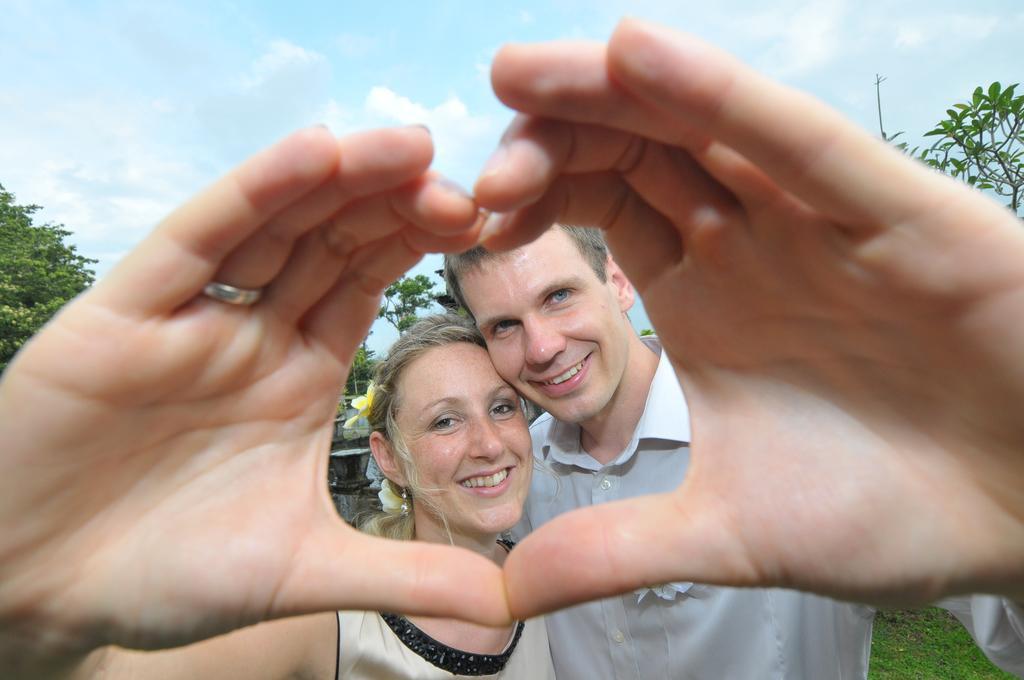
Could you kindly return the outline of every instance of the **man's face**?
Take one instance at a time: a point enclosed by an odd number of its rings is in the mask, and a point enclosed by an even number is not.
[[[631,328],[625,314],[634,301],[633,288],[616,264],[609,260],[607,281],[602,283],[565,231],[555,227],[534,242],[501,257],[489,259],[465,274],[461,282],[464,296],[487,342],[488,350],[498,373],[521,393],[562,421],[583,423],[607,411],[623,377],[628,359]]]

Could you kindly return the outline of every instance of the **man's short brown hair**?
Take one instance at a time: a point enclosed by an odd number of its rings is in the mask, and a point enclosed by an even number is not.
[[[460,281],[462,277],[485,261],[505,257],[508,253],[490,251],[482,246],[477,246],[463,253],[445,255],[443,274],[449,295],[453,298],[458,308],[463,309],[473,318],[473,314],[466,303]],[[608,256],[608,250],[601,229],[557,224],[555,228],[561,228],[575,244],[580,254],[589,265],[602,283],[607,281],[606,265]]]

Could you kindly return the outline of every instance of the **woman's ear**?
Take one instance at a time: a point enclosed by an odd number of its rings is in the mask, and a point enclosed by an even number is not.
[[[389,441],[379,431],[373,431],[370,436],[369,443],[372,454],[379,468],[389,480],[404,487],[408,487],[408,482]]]

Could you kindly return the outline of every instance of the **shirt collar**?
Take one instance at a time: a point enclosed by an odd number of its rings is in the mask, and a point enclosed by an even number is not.
[[[663,351],[659,340],[654,336],[646,336],[642,338],[645,345],[659,354],[659,363],[646,400],[645,407],[634,436],[634,440],[645,439],[659,439],[684,443],[691,442],[691,428],[688,407],[684,394],[667,353]]]
[[[641,339],[647,347],[659,354],[659,362],[645,403],[645,407],[629,444],[612,465],[620,465],[628,461],[634,454],[640,441],[646,439],[666,440],[681,443],[689,443],[691,435],[690,420],[686,400],[668,356],[656,336],[646,336]],[[580,442],[580,425],[553,420],[548,433],[548,441],[541,447],[546,460],[596,471],[604,467],[581,449]]]

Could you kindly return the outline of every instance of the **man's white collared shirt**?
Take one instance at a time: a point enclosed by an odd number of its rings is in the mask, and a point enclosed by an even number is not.
[[[633,592],[546,615],[556,676],[561,680],[745,679],[862,679],[867,677],[874,609],[782,589],[740,589],[677,582],[648,592]],[[581,449],[579,426],[556,421],[545,413],[531,427],[535,458],[551,471],[535,470],[522,521],[515,531],[517,539],[561,514],[577,508],[675,489],[681,484],[689,464],[690,423],[685,399],[667,355],[662,353],[643,413],[628,447],[612,462],[604,466]],[[961,602],[989,621],[1007,621],[1000,598],[961,598]],[[1017,639],[1011,646],[1012,657],[1024,670],[1024,646]],[[643,339],[653,351],[661,352],[656,338]],[[1015,626],[1022,624],[1018,611]]]

